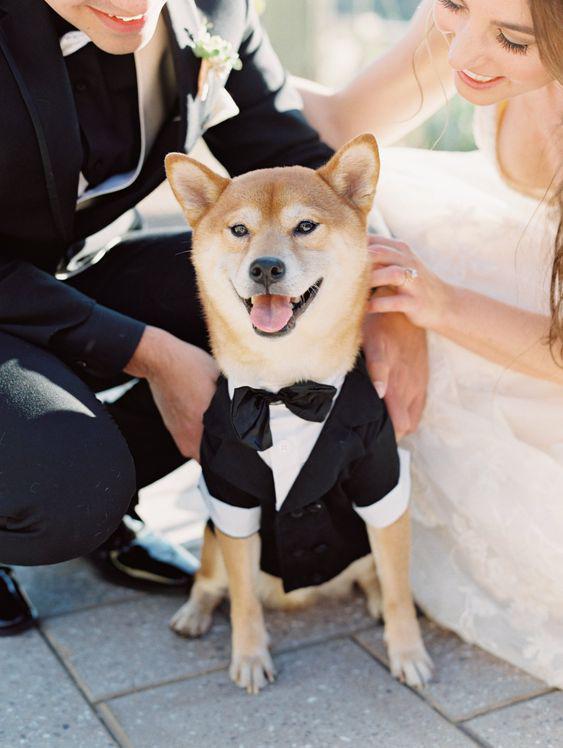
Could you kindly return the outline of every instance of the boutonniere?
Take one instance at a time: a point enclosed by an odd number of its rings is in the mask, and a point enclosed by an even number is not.
[[[239,71],[242,67],[242,63],[237,52],[233,50],[232,44],[218,35],[211,35],[210,30],[214,26],[205,18],[195,36],[188,31],[190,39],[189,45],[192,49],[196,57],[201,58],[201,62],[198,80],[198,95],[202,101],[206,100],[209,89],[209,74],[227,74],[233,69]]]

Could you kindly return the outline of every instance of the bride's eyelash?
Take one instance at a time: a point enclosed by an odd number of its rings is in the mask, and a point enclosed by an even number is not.
[[[524,55],[527,53],[529,44],[518,44],[507,39],[499,28],[496,38],[503,48],[513,53]],[[465,7],[452,2],[452,0],[438,0],[441,5],[452,12],[456,13],[464,11]]]
[[[458,5],[450,0],[439,0],[440,4],[444,6],[447,9],[453,12],[459,12],[465,9],[462,7],[464,6]]]
[[[504,34],[499,30],[496,38],[503,48],[516,54],[526,54],[528,50],[528,44],[519,44],[512,42],[506,38]]]

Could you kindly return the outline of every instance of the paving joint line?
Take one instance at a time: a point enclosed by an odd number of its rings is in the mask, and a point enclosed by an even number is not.
[[[428,707],[458,731],[464,734],[471,740],[483,748],[493,748],[482,741],[470,731],[461,723],[455,722],[450,716],[445,713],[434,703],[425,696],[423,690],[412,687],[402,682],[401,685],[408,689]],[[386,662],[366,645],[365,645],[354,636],[352,640],[360,649],[366,653],[387,671],[390,673],[390,669],[387,662]]]
[[[110,607],[116,605],[120,605],[137,600],[138,596],[131,595],[131,597],[110,601],[104,602],[87,604],[70,610],[65,610],[53,613],[41,614],[41,620],[46,622],[66,617],[75,614],[93,610],[94,609]]]
[[[229,665],[229,661],[225,664],[212,667],[191,674],[175,676],[167,679],[117,691],[108,693],[96,698],[92,698],[92,704],[97,705],[109,702],[115,699],[178,683],[198,679],[217,672],[228,671]],[[282,655],[316,646],[333,641],[352,639],[354,635],[370,629],[364,628],[362,629],[355,629],[354,632],[334,634],[322,639],[305,642],[292,646],[287,646],[276,650],[271,653],[275,656]]]
[[[95,706],[88,697],[85,691],[77,680],[73,672],[68,668],[64,659],[50,641],[43,631],[38,627],[39,634],[48,648],[62,667],[64,671],[72,682],[89,709],[95,717],[96,721],[108,735],[111,740],[115,741],[120,748],[130,748],[130,746],[124,746],[112,732],[106,724],[101,718]]]
[[[547,686],[544,690],[532,694],[524,695],[520,697],[514,697],[487,710],[476,710],[476,713],[462,719],[459,723],[465,723],[475,718],[495,713],[495,712],[510,708],[512,706],[529,702],[550,694],[558,692],[559,689]]]

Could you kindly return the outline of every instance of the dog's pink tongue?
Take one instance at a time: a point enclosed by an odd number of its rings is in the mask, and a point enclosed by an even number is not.
[[[257,328],[265,332],[276,332],[282,330],[290,320],[293,312],[289,296],[275,295],[268,294],[254,297],[250,317],[252,324]]]

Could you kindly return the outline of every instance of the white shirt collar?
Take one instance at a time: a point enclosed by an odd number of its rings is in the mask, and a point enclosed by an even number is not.
[[[78,51],[92,41],[84,32],[77,30],[65,33],[59,40],[61,50],[64,58]]]
[[[309,457],[318,439],[326,421],[320,422],[306,421],[293,413],[281,402],[269,405],[270,427],[274,446],[258,453],[260,457],[272,470],[276,497],[276,510],[280,508],[300,471]],[[334,386],[337,391],[333,399],[332,408],[340,392],[346,375],[339,374],[321,383]],[[243,385],[235,381],[228,380],[228,387],[231,400],[235,389]]]

